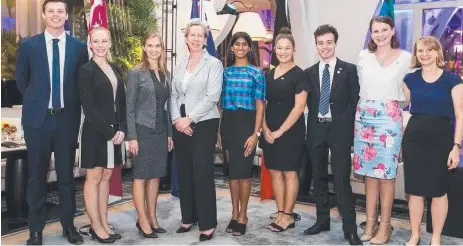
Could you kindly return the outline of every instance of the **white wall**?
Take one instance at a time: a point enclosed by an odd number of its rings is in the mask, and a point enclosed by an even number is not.
[[[295,62],[304,69],[314,64],[319,59],[315,49],[315,45],[313,33],[318,26],[324,24],[332,24],[338,31],[339,35],[338,46],[335,54],[341,59],[350,62],[355,63],[359,53],[363,48],[368,28],[369,21],[373,15],[379,0],[312,0],[308,1],[304,0],[290,0],[289,5],[292,30],[296,43],[296,53]]]

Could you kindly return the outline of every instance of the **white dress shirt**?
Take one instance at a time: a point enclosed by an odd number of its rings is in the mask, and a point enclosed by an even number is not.
[[[65,58],[66,35],[66,33],[64,32],[58,37],[59,41],[58,43],[59,53],[60,78],[60,96],[61,108],[64,108],[63,89],[64,68]],[[46,31],[44,32],[46,45],[48,62],[50,78],[50,91],[49,108],[53,108],[52,104],[53,86],[52,82],[53,78],[52,79],[53,57],[53,41],[54,37],[49,33]]]
[[[328,68],[330,75],[330,92],[331,90],[332,85],[337,59],[335,56],[328,64],[329,64],[329,68]],[[320,94],[321,96],[322,82],[323,72],[325,68],[325,64],[327,64],[322,60],[320,60],[319,65],[319,72],[320,90]],[[329,106],[329,109],[327,114],[326,115],[322,115],[320,112],[318,115],[319,118],[332,118],[331,114],[331,110],[330,107],[332,106]]]

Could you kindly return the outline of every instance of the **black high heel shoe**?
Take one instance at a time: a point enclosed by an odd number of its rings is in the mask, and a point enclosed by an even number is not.
[[[148,234],[144,232],[140,225],[138,221],[136,223],[136,227],[138,228],[139,234],[143,235],[143,237],[148,238],[158,238],[158,235],[153,231],[152,233]]]
[[[116,239],[110,236],[107,238],[103,238],[99,237],[97,233],[93,230],[94,229],[90,227],[89,231],[89,235],[90,233],[92,239],[95,240],[95,239],[100,243],[106,243],[106,244],[110,243],[114,243]]]
[[[188,227],[179,226],[181,227],[178,229],[177,229],[176,233],[185,233],[190,231],[191,229],[195,224],[194,223],[192,224]]]
[[[117,240],[121,239],[122,237],[120,234],[115,232],[114,234],[109,234],[110,237],[112,237]]]
[[[215,233],[216,228],[215,227],[211,234],[207,235],[208,234],[203,234],[201,233],[199,237],[199,241],[207,241],[212,239],[213,237],[214,231]]]
[[[155,227],[151,227],[154,232],[157,233],[166,233],[167,232],[164,228],[160,227],[156,228]]]

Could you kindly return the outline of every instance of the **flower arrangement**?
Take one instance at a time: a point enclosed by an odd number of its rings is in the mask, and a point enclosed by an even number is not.
[[[10,139],[14,139],[15,134],[17,131],[17,130],[16,126],[7,122],[2,120],[1,123],[1,129],[2,135],[5,135],[5,137]]]

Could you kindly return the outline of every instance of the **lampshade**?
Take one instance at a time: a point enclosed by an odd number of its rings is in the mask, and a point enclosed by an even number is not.
[[[265,41],[267,36],[267,31],[265,27],[259,14],[254,12],[244,12],[239,14],[239,16],[234,28],[232,32],[233,35],[237,32],[244,32],[248,33],[251,37],[253,41]]]

